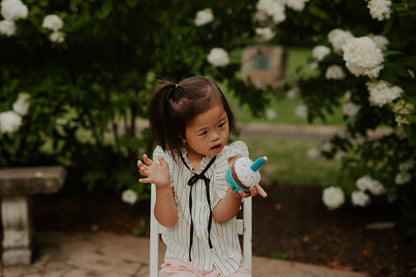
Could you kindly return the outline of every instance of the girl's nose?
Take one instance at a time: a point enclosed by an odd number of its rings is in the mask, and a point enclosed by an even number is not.
[[[211,135],[211,140],[214,141],[218,140],[220,138],[220,134],[217,132],[213,132],[212,137]]]

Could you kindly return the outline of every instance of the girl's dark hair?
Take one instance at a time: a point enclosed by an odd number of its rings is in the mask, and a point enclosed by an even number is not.
[[[230,133],[234,132],[235,128],[234,116],[222,92],[215,82],[205,77],[197,77],[185,78],[177,84],[165,80],[156,90],[153,94],[150,102],[149,111],[149,121],[152,132],[157,144],[161,146],[164,151],[169,150],[173,154],[174,158],[179,157],[185,146],[184,140],[187,125],[198,115],[205,112],[217,104],[221,103],[228,117]]]

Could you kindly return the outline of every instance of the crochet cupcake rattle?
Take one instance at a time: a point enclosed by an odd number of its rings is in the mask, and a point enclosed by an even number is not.
[[[232,190],[237,191],[241,190],[245,192],[249,192],[249,188],[254,186],[259,183],[261,178],[260,174],[258,170],[267,160],[266,156],[259,158],[254,162],[248,158],[240,158],[238,159],[230,165],[226,173],[226,180],[230,185]]]

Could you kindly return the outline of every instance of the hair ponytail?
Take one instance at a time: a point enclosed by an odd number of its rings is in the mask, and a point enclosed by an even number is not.
[[[174,83],[168,81],[164,81],[155,91],[151,99],[149,107],[149,119],[150,125],[152,132],[157,144],[161,146],[163,150],[165,150],[170,147],[167,142],[168,137],[171,133],[172,128],[175,128],[174,118],[173,111],[172,103],[176,90],[178,90],[178,86]],[[182,141],[179,138],[178,141]]]

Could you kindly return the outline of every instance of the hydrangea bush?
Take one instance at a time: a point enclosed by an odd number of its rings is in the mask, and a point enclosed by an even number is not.
[[[242,47],[254,42],[255,31],[253,19],[256,1],[246,0],[192,2],[180,0],[166,1],[151,0],[104,1],[62,0],[0,0],[0,166],[63,165],[69,170],[67,185],[77,185],[91,189],[98,188],[113,189],[127,192],[122,195],[125,202],[134,203],[149,196],[149,186],[138,183],[137,159],[144,153],[151,153],[154,146],[148,129],[143,129],[138,121],[139,117],[146,120],[148,99],[160,80],[166,79],[176,81],[194,75],[209,75],[223,86],[228,86],[242,102],[258,113],[262,111],[268,100],[269,93],[245,86],[237,74],[241,63],[240,52]]]
[[[300,35],[312,48],[310,65],[298,71],[298,78],[286,87],[296,91],[303,103],[295,111],[296,115],[311,121],[317,118],[325,119],[325,114],[332,113],[338,106],[344,113],[345,127],[330,140],[323,142],[308,152],[310,158],[315,159],[322,157],[340,159],[343,165],[343,173],[338,183],[324,190],[322,200],[329,209],[339,208],[347,201],[358,207],[369,206],[374,198],[384,198],[388,201],[398,203],[403,212],[403,219],[398,225],[408,237],[416,238],[416,149],[416,82],[415,78],[416,60],[416,34],[413,26],[416,26],[416,1],[364,0],[338,1],[328,1],[310,0],[301,13],[302,18],[296,14],[273,29],[277,35],[272,41],[284,44],[298,44]],[[376,128],[382,131],[378,137],[370,136]]]

